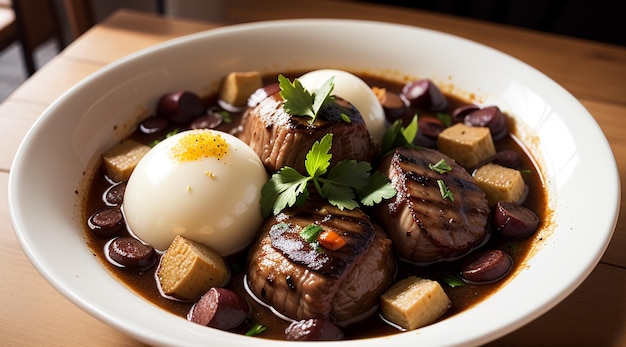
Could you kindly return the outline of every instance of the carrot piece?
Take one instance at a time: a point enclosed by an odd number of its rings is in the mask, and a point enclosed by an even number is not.
[[[338,233],[333,230],[327,230],[320,233],[318,238],[319,243],[324,247],[330,250],[336,250],[344,246],[346,242]]]

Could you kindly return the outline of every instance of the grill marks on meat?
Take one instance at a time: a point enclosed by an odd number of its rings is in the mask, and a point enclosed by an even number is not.
[[[340,323],[369,312],[377,303],[378,297],[390,283],[395,267],[393,259],[391,242],[384,233],[374,228],[367,215],[360,210],[340,210],[323,202],[308,202],[301,208],[289,209],[275,217],[270,217],[263,226],[258,240],[251,248],[249,255],[247,279],[250,290],[259,298],[279,312],[293,319],[323,318],[335,320]],[[321,253],[299,236],[300,230],[310,224],[319,224],[324,230],[333,229],[341,235],[347,243],[335,252],[322,247]]]
[[[460,257],[486,241],[488,234],[488,218],[490,210],[485,196],[469,173],[450,158],[435,150],[402,148],[397,150],[383,161],[379,170],[387,174],[398,192],[394,199],[379,205],[375,208],[377,217],[392,240],[399,256],[410,262],[421,264]],[[437,164],[443,158],[453,169],[449,172],[440,174],[429,168],[429,164]],[[453,195],[454,201],[442,198],[437,181],[442,180]]]
[[[344,159],[372,161],[379,151],[379,145],[373,141],[359,112],[348,102],[335,96],[335,102],[330,104],[320,111],[319,115],[313,124],[309,124],[309,117],[292,116],[287,113],[283,107],[284,101],[278,92],[263,99],[257,106],[247,109],[242,118],[242,130],[238,137],[252,148],[257,154],[269,172],[274,172],[285,166],[289,166],[301,173],[305,172],[304,164],[306,155],[315,141],[319,141],[326,133],[334,133],[334,138],[331,150],[332,155],[331,166]],[[342,119],[341,114],[347,115],[350,119],[349,123]]]
[[[273,247],[281,252],[291,261],[303,265],[312,270],[334,278],[341,278],[346,270],[352,265],[356,257],[360,256],[368,247],[374,236],[374,229],[369,220],[365,219],[360,211],[341,210],[321,203],[309,203],[311,210],[298,210],[296,214],[289,216],[283,213],[274,219],[280,222],[271,226],[269,234]],[[300,231],[309,224],[316,224],[321,226],[325,229],[340,231],[341,235],[346,242],[344,246],[334,251],[324,249],[320,251],[310,243],[304,240],[300,235]]]

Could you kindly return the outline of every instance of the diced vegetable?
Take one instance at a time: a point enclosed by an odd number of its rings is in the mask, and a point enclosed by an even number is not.
[[[525,183],[521,174],[518,170],[507,168],[497,164],[489,163],[482,166],[475,171],[474,176],[477,184],[485,193],[490,206],[494,206],[498,201],[514,202],[518,202],[523,196],[525,188]]]
[[[345,245],[345,241],[336,231],[332,230],[325,230],[318,236],[318,240],[321,245],[326,248],[333,251],[339,249]]]
[[[447,128],[440,133],[437,142],[438,149],[461,165],[467,168],[473,167],[484,161],[496,153],[495,148],[490,132],[489,128],[483,127],[473,127],[467,126],[462,123],[457,124]]]
[[[102,157],[105,171],[108,177],[117,182],[127,181],[139,161],[151,148],[136,141],[128,139],[119,143],[104,153]]]
[[[388,320],[407,330],[411,330],[431,324],[445,313],[450,306],[450,301],[440,284],[436,281],[421,278],[414,276],[409,276],[395,284],[384,293],[381,297],[381,308],[383,316]]]
[[[157,278],[164,294],[169,295],[182,300],[195,300],[207,291],[212,287],[218,287],[224,284],[228,278],[229,274],[229,269],[222,257],[213,250],[208,247],[178,235],[174,240],[162,257],[157,273]]]
[[[258,89],[263,87],[262,77],[258,71],[253,71],[249,72],[232,72],[227,75],[223,82],[220,92],[220,99],[231,105],[238,107],[246,106],[248,98]]]

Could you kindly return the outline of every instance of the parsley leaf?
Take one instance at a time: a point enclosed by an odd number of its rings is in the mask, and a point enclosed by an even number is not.
[[[322,186],[321,194],[333,205],[341,209],[341,210],[346,209],[351,210],[359,206],[358,202],[355,199],[355,194],[352,187],[347,186],[335,183],[336,182],[328,181]]]
[[[356,189],[363,205],[368,206],[372,206],[379,203],[384,199],[392,198],[397,192],[389,180],[387,176],[376,170],[370,177],[367,184],[362,189]]]
[[[255,336],[261,333],[267,329],[268,328],[260,324],[257,323],[249,329],[245,334],[245,336]]]
[[[165,135],[165,139],[173,136],[180,132],[181,131],[177,128],[176,128],[169,132]],[[163,140],[153,140],[149,145],[150,147],[154,147],[155,146]]]
[[[438,112],[436,115],[437,118],[443,123],[446,128],[451,126],[452,121],[451,119],[451,115],[447,113]]]
[[[452,193],[446,185],[444,181],[440,179],[438,179],[437,182],[441,195],[443,199],[449,199],[450,201],[454,201],[454,198]]]
[[[284,98],[284,108],[287,113],[294,116],[308,116],[312,118],[308,121],[311,125],[315,120],[320,110],[329,102],[333,100],[331,93],[334,88],[334,76],[329,79],[313,94],[306,90],[297,78],[292,82],[281,74],[278,77],[281,98]]]
[[[225,123],[232,123],[232,116],[230,113],[230,112],[223,110],[216,112],[221,115],[222,119]]]
[[[358,162],[355,160],[343,160],[333,167],[328,174],[327,179],[336,183],[339,184],[356,188],[362,188],[367,184],[370,176],[371,167],[370,163],[363,161]]]
[[[387,177],[378,172],[370,176],[371,166],[368,162],[358,162],[354,160],[344,160],[329,169],[332,156],[329,152],[332,145],[333,133],[328,133],[320,141],[316,141],[306,156],[305,165],[308,176],[303,175],[290,167],[284,167],[274,174],[261,190],[261,211],[265,217],[272,213],[276,215],[286,207],[301,206],[309,196],[307,185],[311,181],[320,195],[325,198],[333,205],[341,209],[353,209],[359,206],[356,197],[360,198],[363,205],[371,206],[385,198],[391,198],[396,192]]]
[[[271,179],[262,187],[261,194],[261,204],[262,214],[267,217],[270,213],[277,214],[285,208],[293,206],[300,206],[308,196],[308,192],[306,189],[306,185],[311,178],[303,176],[294,169],[289,167],[284,167],[276,173],[272,175]]]
[[[412,119],[410,123],[405,127],[401,129],[401,132],[404,138],[407,142],[408,144],[412,144],[414,140],[417,135],[418,129],[418,117],[416,113]]]
[[[330,165],[330,161],[333,155],[329,153],[332,146],[332,134],[326,134],[320,141],[316,141],[313,145],[311,149],[307,154],[305,158],[305,167],[309,175],[313,177],[318,177],[321,175],[325,174],[327,170]]]
[[[466,285],[466,283],[458,277],[456,275],[450,274],[446,274],[442,276],[441,280],[452,288]]]
[[[413,143],[418,131],[418,117],[416,113],[411,122],[407,127],[403,127],[401,120],[397,120],[384,132],[381,144],[381,152],[384,156],[395,148],[404,147],[416,147]]]
[[[443,174],[451,171],[452,169],[448,163],[443,159],[440,160],[440,161],[435,164],[429,163],[428,165],[430,169],[439,173],[439,174]]]
[[[332,76],[322,84],[322,85],[318,90],[314,92],[313,108],[314,114],[314,118],[309,122],[313,123],[319,111],[320,110],[331,101],[332,101],[331,94],[334,88],[334,76]]]

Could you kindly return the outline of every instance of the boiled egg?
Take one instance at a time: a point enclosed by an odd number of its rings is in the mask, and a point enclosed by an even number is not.
[[[380,144],[384,133],[386,129],[385,116],[382,106],[374,93],[368,85],[363,80],[351,73],[342,70],[332,69],[313,70],[297,78],[309,92],[314,92],[322,86],[329,78],[334,77],[334,88],[331,94],[338,96],[348,101],[359,111],[365,122],[369,132],[373,139]]]
[[[268,177],[263,165],[257,155],[243,142],[234,136],[224,132],[203,129],[185,131],[167,138],[152,148],[139,162],[128,180],[122,207],[129,231],[141,240],[159,250],[166,250],[177,234],[208,246],[224,257],[243,249],[251,242],[261,223],[260,200],[261,189]]]

